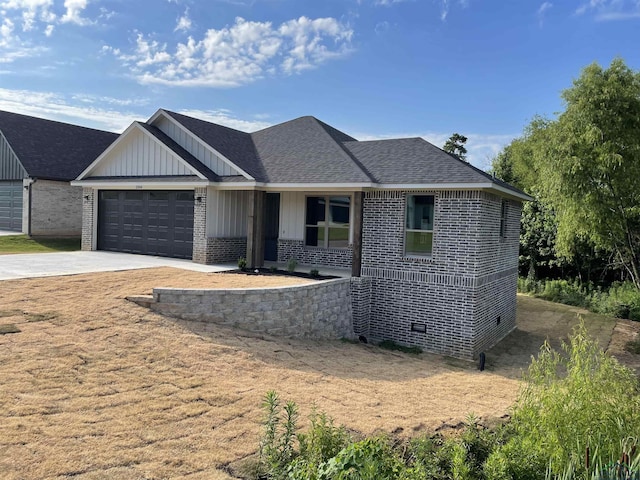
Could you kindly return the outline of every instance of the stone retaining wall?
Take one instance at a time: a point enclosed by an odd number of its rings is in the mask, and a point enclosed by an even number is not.
[[[276,336],[302,338],[326,339],[353,338],[352,311],[350,285],[350,278],[315,282],[303,285],[269,288],[239,289],[197,289],[153,288],[153,302],[148,306],[159,313],[191,321],[208,322],[235,327]]]

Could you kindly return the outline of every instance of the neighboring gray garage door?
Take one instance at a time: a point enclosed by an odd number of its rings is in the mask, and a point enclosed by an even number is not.
[[[0,181],[0,230],[12,230],[18,232],[22,231],[22,218],[23,184],[21,180],[18,181]]]
[[[179,258],[192,258],[193,242],[194,191],[100,191],[98,207],[98,250],[105,250]]]

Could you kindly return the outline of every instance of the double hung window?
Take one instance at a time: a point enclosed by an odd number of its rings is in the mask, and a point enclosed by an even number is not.
[[[405,233],[405,254],[411,256],[431,256],[433,248],[434,202],[434,195],[407,195]]]

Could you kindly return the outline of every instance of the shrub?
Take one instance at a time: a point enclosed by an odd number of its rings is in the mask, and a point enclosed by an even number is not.
[[[349,444],[320,468],[320,478],[340,480],[383,480],[400,478],[404,465],[386,437],[373,437]]]
[[[621,283],[616,281],[606,292],[597,292],[593,295],[592,302],[592,309],[598,313],[600,313],[618,318],[626,318],[640,322],[640,291],[630,282]]]
[[[295,258],[290,258],[287,263],[287,270],[290,274],[291,273],[295,272],[296,268],[297,268],[298,262]]]
[[[351,437],[343,426],[338,427],[334,426],[333,420],[323,412],[318,413],[314,406],[310,419],[310,430],[306,433],[299,433],[297,437],[299,442],[299,455],[288,468],[290,478],[300,479],[309,478],[318,478],[320,466],[336,455],[351,442]]]
[[[246,270],[247,264],[246,258],[242,257],[239,257],[237,261],[237,265],[240,270],[242,271]]]
[[[528,478],[544,478],[547,464],[552,475],[560,474],[573,461],[579,474],[586,473],[583,460],[587,445],[597,445],[601,458],[614,458],[618,451],[620,440],[640,431],[640,404],[638,392],[638,380],[632,372],[604,353],[596,341],[588,337],[583,320],[563,346],[564,355],[552,350],[546,342],[537,358],[533,360],[525,377],[525,385],[514,408],[511,427],[514,433],[513,437],[489,456],[484,469],[487,479]]]
[[[314,278],[318,278],[320,275],[319,270],[317,269],[311,269],[310,272],[310,276]]]

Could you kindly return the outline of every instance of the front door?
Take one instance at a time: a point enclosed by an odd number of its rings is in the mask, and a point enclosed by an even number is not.
[[[279,223],[280,197],[280,193],[267,193],[265,201],[265,226],[264,230],[265,234],[265,238],[264,259],[267,261],[277,261],[278,257],[278,245]]]

